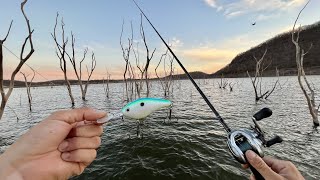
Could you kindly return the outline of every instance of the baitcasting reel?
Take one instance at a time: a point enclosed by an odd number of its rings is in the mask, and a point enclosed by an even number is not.
[[[275,137],[267,141],[265,138],[265,134],[264,133],[261,129],[257,122],[272,115],[272,111],[268,108],[263,108],[252,117],[252,119],[255,125],[253,128],[251,125],[251,129],[240,129],[231,131],[228,135],[228,145],[229,149],[236,160],[242,164],[249,164],[246,159],[245,155],[244,155],[247,150],[251,150],[253,151],[261,157],[263,157],[264,153],[262,148],[263,146],[268,147],[269,147],[277,143],[281,143],[283,141],[282,138],[276,135]],[[249,165],[252,171],[255,175],[257,180],[258,179],[263,179],[263,177],[250,165]]]

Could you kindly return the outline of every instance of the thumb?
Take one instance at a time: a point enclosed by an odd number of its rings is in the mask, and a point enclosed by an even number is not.
[[[281,176],[277,174],[264,162],[262,158],[257,155],[257,154],[250,150],[248,150],[245,154],[250,165],[251,164],[266,180],[270,179],[274,180],[281,179]]]

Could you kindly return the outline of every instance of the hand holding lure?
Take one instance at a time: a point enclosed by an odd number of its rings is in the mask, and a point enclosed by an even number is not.
[[[168,108],[172,106],[172,102],[170,100],[157,98],[141,98],[129,103],[121,109],[121,111],[115,114],[110,114],[105,118],[104,118],[97,120],[97,123],[101,124],[117,120],[123,117],[123,116],[131,119],[138,120],[142,120],[144,119],[151,114],[156,111],[163,108]]]
[[[191,76],[166,42],[136,2],[135,0],[132,0],[137,7],[146,19],[157,34],[168,49],[174,58],[178,63],[194,86],[205,101],[209,107],[215,115],[228,134],[227,137],[227,143],[230,151],[237,161],[243,164],[248,164],[248,162],[244,154],[248,150],[252,150],[260,156],[263,157],[264,155],[262,148],[263,146],[268,147],[277,143],[281,143],[282,139],[278,136],[276,136],[272,139],[268,141],[266,140],[263,132],[257,122],[258,121],[268,117],[272,115],[272,111],[268,108],[264,108],[254,115],[252,119],[256,127],[251,127],[251,129],[243,129],[231,130],[219,114],[205,95]],[[251,171],[252,171],[255,176],[256,180],[264,180],[263,176],[255,169],[249,164]]]

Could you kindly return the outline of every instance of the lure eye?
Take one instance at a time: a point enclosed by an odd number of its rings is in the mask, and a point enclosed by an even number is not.
[[[128,112],[131,110],[129,108],[125,110]]]
[[[141,106],[143,107],[145,105],[144,102],[141,102],[140,105]]]

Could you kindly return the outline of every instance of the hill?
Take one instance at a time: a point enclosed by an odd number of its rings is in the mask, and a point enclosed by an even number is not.
[[[294,45],[291,40],[291,31],[281,34],[280,34],[273,38],[264,42],[253,48],[236,56],[231,62],[231,63],[215,73],[214,73],[209,77],[217,77],[222,75],[222,74],[226,77],[237,77],[246,76],[246,71],[254,72],[256,63],[254,56],[258,59],[261,58],[267,48],[267,52],[265,56],[264,61],[265,66],[270,64],[270,66],[265,70],[264,75],[269,76],[274,76],[276,67],[280,70],[280,75],[292,75],[296,74],[296,65],[295,58],[296,50]],[[320,74],[320,22],[310,25],[302,27],[299,43],[302,48],[306,51],[310,48],[312,43],[312,47],[309,52],[304,59],[304,64],[305,70],[307,74]]]
[[[188,73],[190,74],[192,78],[196,79],[200,79],[207,78],[211,75],[209,74],[207,74],[203,72],[197,71],[196,72],[192,72]],[[173,75],[173,79],[179,79],[177,80],[182,79],[186,79],[188,78],[186,74],[175,74],[177,75]],[[178,68],[180,68],[179,66]]]

